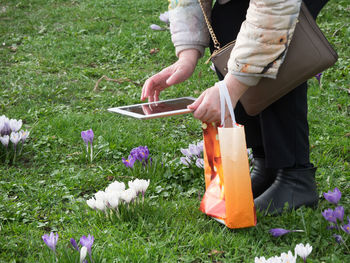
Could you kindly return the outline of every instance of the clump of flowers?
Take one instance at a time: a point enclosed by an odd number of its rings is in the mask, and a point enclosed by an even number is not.
[[[22,124],[22,120],[10,119],[3,114],[0,118],[0,141],[2,146],[0,150],[0,157],[7,162],[11,162],[14,164],[16,160],[16,157],[20,155],[22,151],[23,146],[29,135],[29,131],[25,130],[21,130]],[[21,144],[21,148],[19,148],[19,144]]]
[[[339,232],[337,234],[333,234],[334,239],[335,237],[336,242],[344,244],[348,251],[350,252],[350,251],[345,242],[341,234],[344,233],[348,235],[350,234],[350,218],[348,217],[347,216],[347,221],[344,220],[344,207],[340,205],[339,204],[342,194],[340,190],[336,187],[334,189],[327,192],[328,193],[323,193],[324,198],[330,203],[331,203],[334,208],[335,209],[329,208],[322,211],[323,218],[328,221],[330,225],[329,224],[329,229]]]
[[[74,238],[70,239],[71,246],[72,244],[74,250],[78,251],[80,255],[80,263],[88,263],[88,261],[86,258],[87,254],[89,254],[90,262],[91,263],[93,262],[92,255],[92,246],[94,241],[94,237],[93,236],[89,234],[88,236],[83,235],[80,239],[80,246],[79,246]],[[59,238],[58,233],[55,233],[55,235],[52,231],[50,234],[43,234],[42,238],[44,242],[50,249],[53,253],[54,257],[53,262],[58,262],[58,257],[56,251],[56,246]]]
[[[167,25],[164,27],[162,27],[156,24],[151,24],[150,27],[152,30],[159,31],[165,30],[169,28],[169,12],[167,11],[165,12],[160,14],[159,17],[160,21],[164,22]]]
[[[90,156],[90,162],[92,162],[93,158],[93,145],[94,133],[92,129],[88,129],[90,130],[83,131],[81,132],[81,136],[86,146],[86,152],[87,156]],[[90,144],[90,148],[89,146]]]
[[[122,161],[126,167],[133,168],[136,161],[137,162],[138,162],[145,166],[150,162],[152,161],[150,157],[149,159],[149,150],[147,146],[138,146],[140,147],[133,148],[130,153],[127,159],[126,160],[123,156]]]
[[[80,253],[80,262],[86,263],[88,262],[86,258],[87,254],[89,254],[90,262],[93,262],[92,255],[92,246],[94,242],[94,238],[93,236],[89,234],[88,236],[83,235],[80,239],[80,241],[81,249],[74,238],[71,238],[70,241],[72,247]]]
[[[181,148],[180,150],[181,152],[184,156],[180,158],[180,162],[184,165],[188,167],[191,167],[196,166],[201,169],[204,168],[203,151],[203,141],[197,142],[199,143],[189,145],[188,148]]]
[[[295,246],[295,254],[293,254],[290,250],[286,253],[282,252],[280,256],[275,256],[267,259],[264,257],[255,257],[255,263],[284,263],[286,262],[291,263],[295,263],[297,259],[298,256],[302,258],[304,262],[305,263],[306,262],[306,258],[308,257],[312,250],[312,245],[311,247],[308,243],[305,245],[301,243]]]
[[[128,182],[129,189],[126,189],[125,183],[116,181],[107,186],[107,188],[103,191],[99,191],[90,199],[86,201],[88,206],[93,209],[103,211],[107,213],[107,209],[109,209],[113,212],[114,211],[118,214],[118,209],[119,205],[125,204],[129,208],[130,204],[137,203],[138,198],[142,198],[142,203],[144,200],[145,193],[149,185],[150,180],[137,179]]]

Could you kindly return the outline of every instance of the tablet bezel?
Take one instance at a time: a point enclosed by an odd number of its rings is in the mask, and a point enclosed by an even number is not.
[[[146,105],[150,105],[158,103],[163,102],[173,101],[186,99],[187,100],[193,100],[193,102],[197,99],[193,97],[182,97],[178,98],[165,100],[162,100],[154,102],[143,103],[116,107],[109,108],[108,111],[112,112],[117,113],[131,117],[133,117],[139,119],[152,119],[156,118],[172,116],[176,115],[183,114],[191,113],[193,111],[186,108],[179,110],[169,111],[147,115],[137,114],[139,113],[131,112],[123,109],[126,109],[124,108],[136,107]]]

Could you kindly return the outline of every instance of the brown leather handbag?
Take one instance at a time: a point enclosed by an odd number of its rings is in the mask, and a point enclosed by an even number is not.
[[[284,61],[280,67],[276,79],[262,78],[256,86],[250,87],[240,99],[240,101],[248,115],[257,115],[271,104],[310,78],[330,67],[336,62],[338,58],[337,54],[325,37],[306,7],[304,3],[302,3],[298,21]],[[235,41],[231,42],[225,46],[221,48],[202,6],[202,0],[198,0],[202,9],[208,28],[216,49],[210,58],[218,71],[224,76],[227,74],[227,63]]]

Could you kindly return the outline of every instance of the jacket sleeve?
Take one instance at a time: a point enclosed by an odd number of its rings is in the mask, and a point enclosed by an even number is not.
[[[293,35],[300,9],[301,0],[250,0],[250,4],[247,12],[246,19],[242,24],[240,31],[237,37],[235,46],[231,53],[228,65],[229,72],[234,75],[242,82],[249,85],[254,85],[259,81],[260,77],[276,78],[278,70],[284,59],[289,45]]]
[[[177,57],[182,50],[193,48],[197,49],[200,53],[202,57],[205,49],[209,44],[209,34],[204,18],[202,11],[198,3],[198,0],[169,0],[169,11],[170,29],[171,33],[172,41],[175,47]],[[210,18],[212,0],[203,0],[205,6],[205,10]]]

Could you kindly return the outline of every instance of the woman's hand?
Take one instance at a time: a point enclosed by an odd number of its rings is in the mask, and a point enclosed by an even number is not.
[[[141,97],[142,101],[148,98],[148,102],[158,101],[160,92],[166,88],[173,85],[180,83],[188,79],[193,73],[200,55],[196,49],[187,49],[180,52],[178,61],[146,80],[143,86]]]
[[[194,111],[194,117],[204,122],[210,123],[214,122],[215,123],[221,123],[221,116],[219,87],[215,84],[214,86],[204,91],[200,96],[195,102],[188,106],[189,109]],[[225,81],[227,87],[230,95],[233,107],[235,107],[239,99],[244,93],[248,88],[248,86],[238,81],[232,74],[228,73],[225,77],[224,81]],[[226,111],[227,116],[229,111]]]

